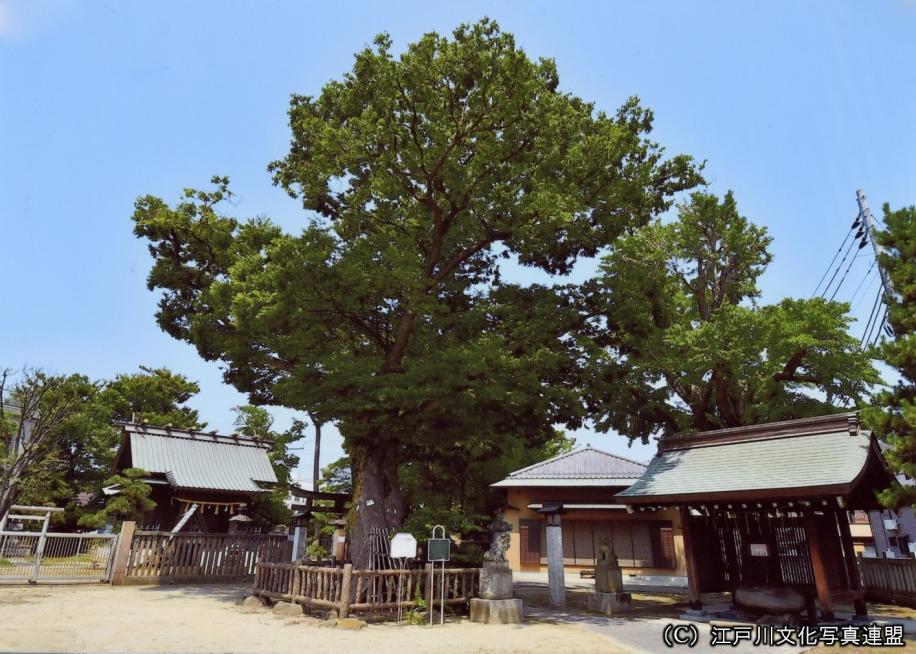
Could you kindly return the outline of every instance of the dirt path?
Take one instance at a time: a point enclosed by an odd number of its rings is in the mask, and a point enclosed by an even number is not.
[[[576,625],[538,624],[484,626],[464,621],[437,627],[398,626],[387,624],[370,625],[358,633],[322,627],[316,618],[277,618],[268,609],[247,613],[238,605],[245,591],[237,587],[148,587],[68,586],[0,587],[0,651],[51,652],[74,651],[107,652],[209,652],[249,654],[301,654],[305,651],[336,652],[370,652],[374,654],[435,654],[557,652],[624,654],[606,638]]]

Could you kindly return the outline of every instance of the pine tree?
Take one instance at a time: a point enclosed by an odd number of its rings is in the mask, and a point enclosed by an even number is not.
[[[889,276],[893,291],[887,293],[888,319],[895,337],[879,347],[880,357],[897,371],[900,378],[894,386],[876,396],[872,406],[863,411],[864,422],[878,438],[891,446],[886,455],[892,469],[911,479],[916,478],[916,205],[892,211],[887,203],[883,206],[885,229],[875,237],[885,250],[878,260]],[[892,509],[916,505],[916,486],[896,484],[882,494],[881,501]]]

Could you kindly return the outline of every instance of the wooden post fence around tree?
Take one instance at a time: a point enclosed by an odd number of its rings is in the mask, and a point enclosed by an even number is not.
[[[126,521],[122,523],[120,534],[118,537],[117,544],[111,570],[111,584],[114,586],[123,585],[127,576],[127,570],[131,545],[136,529],[136,521]]]
[[[348,617],[351,600],[351,590],[352,569],[353,567],[351,563],[344,564],[341,585],[341,589],[339,617],[344,618]]]

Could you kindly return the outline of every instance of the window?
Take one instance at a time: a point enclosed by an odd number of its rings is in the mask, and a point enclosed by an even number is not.
[[[570,524],[573,528],[574,533],[575,561],[575,565],[593,566],[597,555],[594,544],[593,529],[593,521],[582,520],[580,521],[571,521]]]
[[[869,518],[867,512],[860,510],[856,510],[851,512],[851,517],[850,522],[854,524],[869,524]]]
[[[562,521],[564,565],[595,566],[599,548],[606,538],[616,554],[620,567],[631,568],[636,567],[674,569],[676,565],[672,523],[667,521],[616,520],[582,520],[571,519]],[[540,546],[542,540],[538,538],[544,530],[544,522],[524,520],[520,522],[521,540],[521,562],[546,562],[546,553]]]
[[[520,557],[522,563],[535,563],[539,562],[541,555],[541,531],[543,528],[541,521],[537,520],[524,519],[520,521]]]
[[[671,522],[652,522],[651,527],[653,550],[653,567],[671,569],[676,568],[676,560],[673,535],[673,528]]]
[[[750,555],[753,557],[765,557],[769,556],[768,545],[765,543],[749,543]]]

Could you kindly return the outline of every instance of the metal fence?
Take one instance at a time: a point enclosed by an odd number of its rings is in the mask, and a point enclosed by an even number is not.
[[[75,581],[106,581],[110,578],[111,565],[117,540],[117,535],[0,531],[0,583],[4,582]]]

